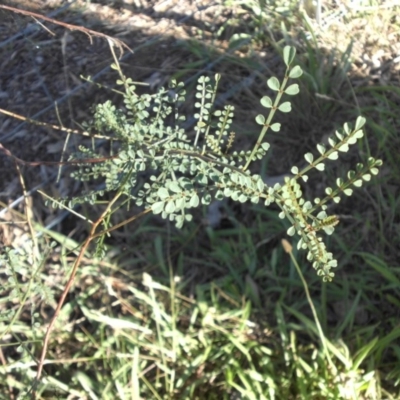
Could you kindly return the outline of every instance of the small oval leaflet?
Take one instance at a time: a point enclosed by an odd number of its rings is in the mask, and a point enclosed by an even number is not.
[[[176,209],[175,204],[173,200],[172,200],[168,202],[167,203],[165,209],[165,213],[166,211],[169,215],[169,213],[173,213],[175,210]]]
[[[316,146],[319,153],[322,155],[326,152],[326,150],[325,146],[321,144],[317,144],[317,146]]]
[[[301,68],[302,67],[296,66],[289,72],[289,77],[293,79],[297,78],[301,76],[303,72]]]
[[[263,106],[267,108],[271,108],[273,104],[271,98],[267,96],[263,96],[260,101],[260,102]]]
[[[278,107],[279,111],[283,112],[287,113],[285,112],[290,112],[291,110],[291,103],[289,102],[285,102],[283,103]]]
[[[366,174],[362,176],[362,179],[366,181],[370,181],[371,177],[371,175],[370,174]]]
[[[265,142],[261,144],[261,147],[266,151],[270,148],[270,144],[267,142]]]
[[[364,117],[360,116],[359,116],[356,121],[355,128],[355,130],[359,130],[360,129],[365,125],[366,119]]]
[[[290,46],[285,46],[283,50],[283,58],[285,63],[288,68],[291,63],[292,63],[296,54],[296,50],[294,47]]]
[[[338,153],[339,152],[336,151],[332,152],[330,155],[329,153],[328,159],[333,160],[337,160],[338,158]]]
[[[158,201],[160,202],[153,203],[151,207],[152,210],[154,214],[159,214],[163,211],[164,205],[165,203],[162,201]]]
[[[313,154],[311,153],[306,153],[304,156],[305,160],[310,164],[313,162],[314,158]]]
[[[281,127],[281,124],[279,123],[276,123],[272,124],[270,128],[271,128],[271,130],[275,132],[279,132]]]
[[[268,79],[267,84],[269,88],[275,91],[278,91],[280,89],[280,85],[279,81],[276,77],[272,77]]]
[[[261,114],[260,114],[256,116],[256,122],[260,125],[264,125],[265,121],[265,117]]]
[[[298,84],[293,84],[289,86],[285,91],[286,94],[290,95],[294,95],[298,94],[300,90],[299,91],[299,87]]]
[[[194,193],[191,198],[190,201],[190,206],[194,208],[198,206],[200,201],[198,196],[197,193]]]
[[[159,188],[157,193],[158,195],[161,199],[165,199],[169,197],[170,197],[169,193],[167,189],[163,187],[162,187],[160,188]]]

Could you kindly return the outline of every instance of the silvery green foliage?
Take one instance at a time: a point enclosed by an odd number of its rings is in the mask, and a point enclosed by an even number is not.
[[[119,143],[119,150],[103,162],[82,164],[72,176],[82,181],[100,178],[104,180],[105,188],[74,199],[70,203],[86,201],[93,203],[105,192],[119,190],[128,198],[128,202],[151,209],[154,213],[173,221],[178,228],[192,218],[191,210],[202,204],[208,205],[213,199],[229,198],[241,202],[263,203],[266,207],[275,202],[282,210],[280,216],[290,221],[289,235],[298,234],[300,238],[297,247],[308,250],[308,258],[324,280],[331,280],[334,275],[331,269],[337,266],[337,262],[327,250],[322,238],[317,232],[333,233],[338,218],[326,214],[326,203],[330,201],[339,202],[342,193],[348,196],[352,194],[352,187],[358,187],[378,172],[381,161],[370,158],[365,165],[358,164],[355,171],[348,172],[347,179],[338,178],[334,187],[326,187],[326,198],[308,201],[303,198],[299,180],[307,182],[309,170],[324,171],[326,161],[336,160],[363,136],[364,118],[359,117],[354,127],[347,124],[329,140],[329,146],[317,145],[317,156],[309,152],[304,156],[308,165],[304,168],[293,167],[291,171],[293,175],[284,185],[267,186],[259,174],[252,174],[249,169],[253,161],[264,158],[270,144],[263,140],[268,130],[280,131],[280,124],[272,121],[276,112],[286,113],[291,111],[290,97],[299,93],[299,84],[291,82],[302,75],[301,67],[292,65],[295,55],[295,49],[288,46],[283,49],[283,57],[287,68],[282,82],[272,76],[266,83],[275,94],[274,98],[265,95],[261,100],[261,105],[267,109],[267,114],[256,116],[256,123],[261,125],[261,133],[250,151],[230,151],[236,135],[230,129],[234,113],[234,106],[227,106],[222,110],[216,110],[214,106],[220,75],[216,75],[213,83],[209,77],[200,77],[196,88],[195,113],[196,124],[194,135],[189,135],[180,125],[186,118],[178,113],[179,105],[185,98],[184,86],[173,81],[168,89],[161,88],[156,94],[136,95],[136,87],[130,78],[124,77],[118,64],[112,66],[121,74],[117,83],[124,87],[124,109],[118,109],[109,101],[97,106],[91,126],[97,134],[107,135]],[[92,150],[82,147],[79,154],[74,155],[74,159],[80,159],[100,157]]]

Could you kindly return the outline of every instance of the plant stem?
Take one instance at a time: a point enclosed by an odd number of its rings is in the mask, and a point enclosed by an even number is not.
[[[269,127],[272,120],[277,109],[287,83],[289,79],[288,73],[290,69],[287,69],[285,75],[285,76],[279,89],[273,105],[266,121],[263,127],[256,143],[249,157],[248,158],[246,163],[243,168],[243,172],[247,169],[253,159],[254,156],[261,145],[264,137]]]

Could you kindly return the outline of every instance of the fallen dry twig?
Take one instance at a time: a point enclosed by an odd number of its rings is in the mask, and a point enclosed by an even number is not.
[[[92,45],[92,35],[106,39],[110,41],[117,46],[121,53],[120,56],[122,56],[123,52],[123,47],[133,53],[133,50],[121,40],[115,38],[100,32],[95,31],[81,26],[70,24],[50,18],[40,14],[25,10],[23,10],[8,6],[4,5],[0,5],[0,9],[4,9],[12,12],[17,13],[24,15],[29,16],[35,19],[38,19],[50,22],[54,24],[62,26],[72,31],[79,31],[84,33],[88,35]]]

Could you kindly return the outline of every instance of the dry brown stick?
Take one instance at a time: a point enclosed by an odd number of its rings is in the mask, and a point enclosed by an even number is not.
[[[79,253],[74,263],[70,276],[64,289],[48,327],[43,342],[43,346],[36,376],[36,381],[32,393],[32,399],[35,399],[36,395],[36,390],[35,385],[39,382],[41,377],[48,346],[51,332],[57,318],[72,285],[79,266],[90,243],[94,239],[98,236],[95,232],[97,228],[102,222],[111,209],[113,205],[117,200],[121,193],[119,192],[107,206],[105,210],[97,220],[93,224],[88,237],[83,244]],[[126,223],[130,222],[146,214],[152,210],[150,209],[146,209],[129,220],[123,221]]]
[[[64,127],[35,120],[13,112],[0,108],[0,113],[14,118],[20,120],[34,124],[34,125],[46,127],[56,130],[68,133],[76,134],[88,137],[100,139],[114,140],[118,140],[118,138],[112,138],[108,136],[96,134],[91,134],[90,132],[77,130],[77,129],[66,128]]]
[[[35,385],[37,384],[40,380],[47,351],[49,341],[51,332],[60,311],[64,303],[67,296],[72,285],[79,266],[86,250],[92,240],[96,230],[98,226],[102,221],[108,211],[108,207],[93,225],[91,229],[90,233],[88,237],[83,244],[77,258],[76,259],[72,271],[58,303],[53,316],[47,328],[45,336],[43,341],[43,345],[41,355],[38,366]],[[32,399],[36,399],[36,389],[34,385],[32,392]]]
[[[65,301],[67,295],[72,285],[79,266],[90,243],[93,239],[97,237],[95,233],[96,229],[101,223],[109,211],[111,207],[113,202],[110,202],[107,208],[95,222],[92,227],[90,233],[88,237],[83,244],[79,253],[76,259],[72,270],[70,276],[55,310],[54,314],[50,322],[45,335],[43,342],[43,346],[36,376],[36,382],[39,382],[42,372],[47,351],[51,331],[57,318],[60,311]],[[139,218],[150,211],[150,209],[147,209],[142,212],[136,215],[134,219]],[[35,389],[32,393],[33,398],[35,398]],[[133,220],[132,217],[129,222]]]
[[[133,53],[132,49],[122,41],[105,34],[81,26],[65,23],[45,16],[40,14],[29,11],[16,8],[4,5],[0,5],[0,8],[17,13],[50,22],[64,27],[72,31],[76,30],[84,33],[88,35],[92,45],[92,39],[91,35],[100,37],[108,40],[115,44],[119,49],[122,56],[123,48],[128,50]]]
[[[32,242],[32,257],[33,263],[38,259],[39,253],[39,249],[36,236],[35,235],[32,221],[33,219],[32,211],[29,202],[29,197],[27,193],[25,182],[19,165],[16,159],[15,162],[15,166],[21,185],[24,198],[25,206],[25,213]]]
[[[90,158],[76,159],[68,161],[26,161],[19,158],[13,155],[9,149],[5,148],[0,142],[0,152],[10,157],[18,163],[29,166],[36,166],[45,165],[52,166],[69,165],[90,164],[97,163],[101,163],[118,157],[118,153],[112,156],[96,158]]]
[[[113,227],[104,230],[94,235],[93,239],[102,236],[111,232],[133,221],[139,217],[140,216],[142,216],[152,211],[152,209],[151,208],[147,208],[139,214],[133,216],[117,224],[112,226]]]

